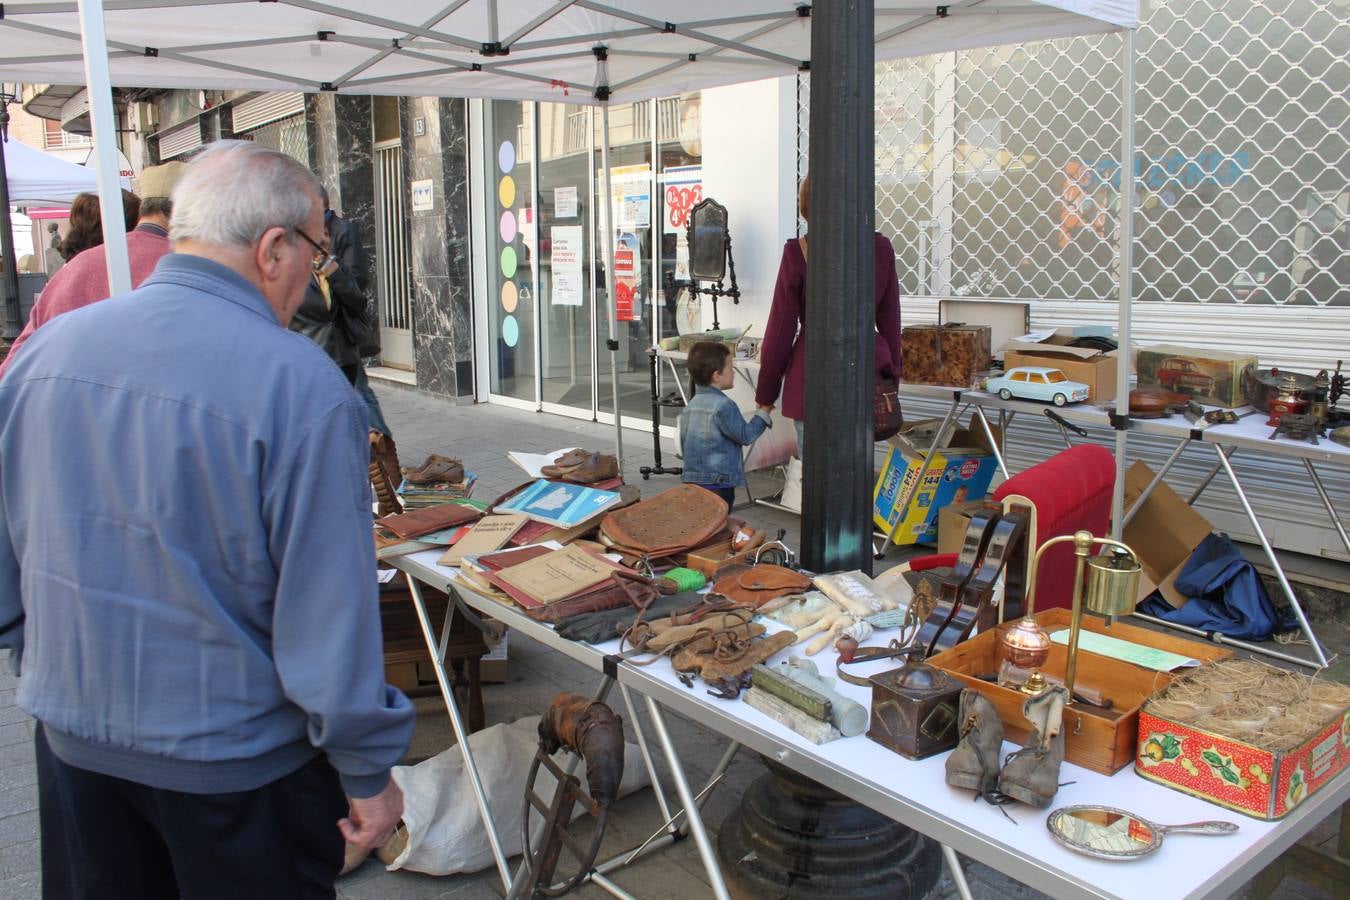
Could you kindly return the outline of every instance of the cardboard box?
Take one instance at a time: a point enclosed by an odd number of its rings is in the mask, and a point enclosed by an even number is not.
[[[1116,398],[1116,387],[1118,358],[1115,352],[1104,353],[1098,350],[1066,346],[1076,338],[1073,328],[1056,329],[1054,334],[1043,342],[1008,341],[999,348],[1004,355],[1005,371],[1018,366],[1045,366],[1058,368],[1071,380],[1086,384],[1090,388],[1089,401],[1094,402],[1110,400]]]
[[[1196,549],[1213,530],[1213,525],[1181,498],[1163,481],[1158,484],[1124,530],[1123,541],[1135,551],[1143,570],[1140,580],[1140,601],[1157,589],[1174,608],[1179,608],[1188,600],[1175,588],[1175,578]],[[1153,472],[1143,461],[1136,461],[1126,473],[1124,504],[1129,511],[1155,476]]]
[[[984,505],[984,500],[979,500],[948,504],[939,510],[938,519],[937,553],[942,554],[951,553],[958,555],[963,546],[965,534],[972,517],[972,512]]]
[[[1245,368],[1257,366],[1257,357],[1253,355],[1163,344],[1140,348],[1137,353],[1138,383],[1140,387],[1155,386],[1190,395],[1202,403],[1230,408],[1245,405],[1247,401],[1242,384],[1242,374]]]
[[[1138,751],[1138,738],[1143,732],[1140,722],[1140,707],[1153,693],[1169,685],[1174,675],[1079,648],[1075,685],[1095,690],[1113,702],[1110,710],[1083,712],[1075,705],[1064,709],[1065,759],[1108,776],[1133,762]],[[1018,744],[1024,743],[1032,729],[1021,711],[1027,694],[981,679],[999,671],[998,636],[1009,624],[979,634],[929,658],[928,662],[961,680],[968,687],[984,695],[995,706],[1004,725],[1005,739]],[[1206,661],[1230,657],[1232,652],[1211,643],[1191,640],[1123,623],[1108,627],[1104,619],[1086,613],[1081,620],[1081,629]],[[1059,608],[1037,612],[1034,618],[1050,633],[1070,628],[1072,612]],[[1056,641],[1042,671],[1062,679],[1067,665],[1067,647]]]
[[[1139,717],[1136,773],[1140,776],[1254,818],[1277,821],[1293,810],[1297,805],[1334,780],[1350,760],[1350,713],[1335,714],[1313,737],[1289,751],[1269,751],[1243,741],[1200,730],[1152,713],[1146,704]],[[1180,763],[1190,759],[1190,770]],[[1152,755],[1144,751],[1152,743]]]
[[[932,451],[933,459],[924,478],[915,491],[906,510],[897,509],[898,501],[917,480],[924,465],[924,456],[899,435],[892,439],[874,489],[873,519],[876,526],[888,534],[897,520],[903,518],[894,538],[896,545],[909,545],[917,542],[936,543],[938,536],[938,511],[949,504],[981,499],[986,494],[997,467],[986,437],[969,428],[956,430],[946,446]]]

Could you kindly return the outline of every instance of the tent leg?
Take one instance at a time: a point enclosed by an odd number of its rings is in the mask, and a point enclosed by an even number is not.
[[[117,155],[117,129],[112,104],[111,83],[102,3],[95,0],[79,0],[78,5],[97,171],[106,262],[111,296],[129,292],[132,288]]]
[[[609,103],[605,101],[600,104],[602,112],[602,174],[601,195],[602,237],[604,248],[608,328],[608,347],[611,359],[611,381],[615,435],[616,456],[621,476],[624,466],[619,388],[617,325],[616,317],[614,259],[614,234],[613,230],[610,161]]]
[[[1122,70],[1122,112],[1120,204],[1121,213],[1118,228],[1119,254],[1118,337],[1123,359],[1130,360],[1131,344],[1132,284],[1132,251],[1134,200],[1135,112],[1135,29],[1122,32],[1121,64]],[[1127,449],[1129,364],[1122,364],[1117,368],[1116,429],[1115,451],[1116,475],[1112,503],[1112,537],[1121,539],[1124,521],[1124,489]]]

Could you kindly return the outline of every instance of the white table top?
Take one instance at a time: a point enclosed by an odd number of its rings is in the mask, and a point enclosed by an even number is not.
[[[1317,445],[1284,437],[1269,439],[1274,427],[1265,424],[1269,416],[1246,406],[1232,410],[1241,418],[1232,425],[1211,425],[1199,430],[1180,413],[1157,419],[1131,419],[1130,430],[1180,441],[1189,435],[1203,441],[1281,456],[1350,466],[1350,448],[1321,437]],[[930,385],[900,384],[901,396],[935,400],[957,399],[986,408],[1040,417],[1049,409],[1079,427],[1110,429],[1109,411],[1089,403],[1070,404],[1064,407],[1024,400],[1006,400],[982,390]],[[1207,411],[1218,407],[1206,406]]]
[[[1011,820],[999,810],[945,784],[944,753],[921,761],[911,761],[860,735],[817,746],[739,700],[721,700],[708,695],[700,681],[693,690],[681,685],[667,659],[643,667],[618,663],[618,680],[663,705],[780,762],[992,867],[1056,897],[1187,898],[1231,893],[1350,797],[1350,771],[1308,799],[1281,822],[1261,822],[1137,777],[1129,767],[1110,777],[1066,763],[1059,774],[1063,783],[1052,805],[1095,804],[1124,808],[1162,825],[1221,818],[1240,824],[1239,833],[1223,837],[1172,835],[1151,857],[1129,862],[1107,862],[1073,852],[1054,841],[1044,826],[1048,812],[1016,803],[1006,808]],[[598,671],[604,671],[606,657],[618,652],[618,640],[594,647],[558,637],[549,626],[530,620],[519,611],[463,589],[465,602]],[[389,561],[417,579],[444,589],[457,579],[458,571],[437,565],[434,549]],[[868,707],[870,689],[840,681],[839,691]],[[898,666],[896,660],[853,666],[851,671],[863,677]],[[823,674],[833,675],[835,653],[831,647],[813,658]],[[866,645],[883,645],[891,634],[880,631]],[[1017,748],[1005,742],[1004,754]]]

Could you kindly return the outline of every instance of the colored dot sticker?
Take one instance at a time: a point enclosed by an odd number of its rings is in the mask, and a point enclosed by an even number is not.
[[[513,247],[507,246],[502,249],[500,258],[500,262],[502,273],[505,278],[509,278],[513,277],[517,269],[518,263],[516,252]]]
[[[509,141],[503,141],[499,148],[498,155],[498,161],[500,170],[504,173],[508,173],[512,171],[514,167],[516,159],[515,146]]]
[[[499,184],[499,201],[501,206],[508,209],[513,206],[516,196],[516,187],[514,179],[509,175],[503,177]]]
[[[517,307],[519,299],[519,294],[515,283],[511,281],[507,281],[503,283],[501,290],[501,305],[505,312],[510,313],[514,313]]]
[[[519,326],[515,317],[511,315],[506,315],[502,321],[502,339],[508,347],[515,347],[519,339]]]
[[[517,231],[517,221],[514,214],[511,210],[507,210],[502,213],[500,221],[500,232],[501,240],[505,243],[510,243],[516,237]]]

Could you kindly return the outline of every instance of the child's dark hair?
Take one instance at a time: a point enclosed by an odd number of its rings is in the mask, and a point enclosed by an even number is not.
[[[723,343],[714,341],[701,341],[694,344],[689,351],[686,364],[693,384],[697,386],[707,386],[711,384],[713,376],[723,368],[732,351]]]

